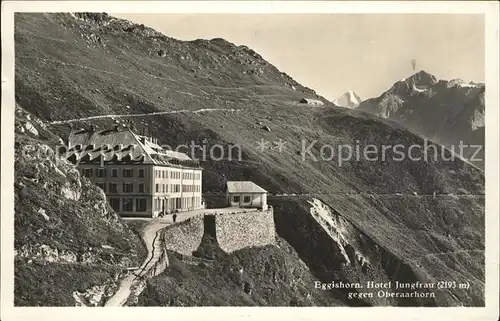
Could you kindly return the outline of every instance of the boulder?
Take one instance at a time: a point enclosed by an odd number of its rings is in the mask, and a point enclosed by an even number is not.
[[[318,106],[324,105],[324,104],[321,100],[306,98],[302,98],[300,101],[300,103],[311,105]]]
[[[35,136],[37,136],[39,135],[38,131],[31,122],[27,121],[24,125],[25,131]]]
[[[65,184],[65,185],[61,187],[61,195],[68,199],[77,201],[78,200],[80,199],[81,195],[81,191],[78,190],[74,188],[68,183]]]
[[[45,209],[41,208],[36,212],[39,214],[43,216],[46,221],[49,221],[50,219],[50,218],[46,213]]]

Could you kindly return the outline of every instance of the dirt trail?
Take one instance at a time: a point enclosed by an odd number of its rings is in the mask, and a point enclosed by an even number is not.
[[[152,219],[146,226],[143,231],[143,235],[142,236],[148,251],[148,256],[141,266],[121,281],[118,291],[106,302],[105,306],[123,306],[127,300],[131,293],[131,287],[138,278],[143,275],[156,263],[157,259],[161,253],[162,249],[159,243],[159,231],[163,228],[172,224],[166,220]]]
[[[72,119],[60,121],[53,121],[48,124],[63,124],[75,122],[93,120],[97,119],[114,118],[120,118],[141,117],[158,115],[167,114],[173,114],[190,113],[194,114],[206,112],[224,111],[227,112],[236,112],[239,110],[237,109],[214,108],[210,109],[186,110],[163,111],[147,113],[133,114],[117,114],[101,115]]]
[[[163,246],[160,234],[162,229],[173,224],[172,217],[170,214],[169,216],[162,218],[146,219],[148,222],[142,231],[142,237],[146,245],[148,256],[140,267],[122,280],[119,288],[115,294],[105,303],[105,306],[123,306],[126,302],[132,291],[132,287],[137,280],[148,273],[155,266],[163,252]],[[202,215],[206,212],[210,212],[210,210],[198,210],[196,211],[186,212],[178,214],[175,224],[179,223],[197,215]],[[167,259],[167,266],[168,264],[168,257]],[[154,274],[156,275],[156,270]]]

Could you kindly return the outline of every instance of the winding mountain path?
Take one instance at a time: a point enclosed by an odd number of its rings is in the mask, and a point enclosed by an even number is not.
[[[177,224],[190,218],[196,216],[211,212],[222,211],[217,209],[202,209],[204,210],[199,210],[180,213],[177,215],[177,219],[175,223],[172,220],[172,216],[168,215],[167,217],[150,219],[139,219],[135,218],[130,220],[143,220],[147,222],[143,228],[141,233],[147,249],[148,255],[142,265],[121,281],[120,286],[116,293],[105,303],[105,306],[123,306],[126,302],[132,291],[132,287],[137,280],[147,275],[150,270],[156,267],[158,261],[163,253],[164,244],[160,233],[162,229],[173,224]],[[162,271],[154,271],[153,277]],[[166,258],[167,262],[168,267],[168,258]]]
[[[148,255],[146,259],[140,267],[122,280],[118,291],[106,302],[105,306],[123,306],[127,300],[131,293],[131,288],[135,281],[151,269],[155,264],[162,251],[160,233],[161,229],[172,224],[172,222],[165,219],[161,219],[153,219],[143,228],[142,237],[146,245],[148,251]]]
[[[101,115],[72,119],[58,121],[54,121],[49,123],[54,125],[59,124],[63,124],[75,122],[94,120],[98,119],[113,118],[123,118],[140,117],[160,115],[167,114],[174,114],[189,113],[196,114],[206,112],[214,112],[218,111],[231,112],[237,112],[239,109],[217,108],[205,108],[207,109],[189,110],[184,109],[180,110],[161,111],[148,113],[128,114],[117,114]]]

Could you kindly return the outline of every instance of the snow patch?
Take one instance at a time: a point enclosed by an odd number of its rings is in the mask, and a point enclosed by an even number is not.
[[[412,87],[414,91],[419,92],[426,92],[427,90],[428,89],[423,89],[417,88],[415,84],[413,84],[413,87]]]

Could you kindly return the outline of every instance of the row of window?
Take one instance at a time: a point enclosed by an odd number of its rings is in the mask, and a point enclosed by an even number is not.
[[[155,192],[158,193],[168,193],[169,188],[168,184],[156,184],[155,187]],[[172,186],[176,186],[178,185],[170,185],[170,190],[173,191],[173,190]]]
[[[98,177],[107,177],[108,173],[108,168],[96,168],[95,171],[95,176]],[[122,177],[134,177],[134,169],[130,168],[124,168],[126,169],[122,169]],[[85,168],[83,169],[82,170],[82,175],[86,177],[92,177],[94,172],[94,168]],[[110,172],[111,177],[118,177],[119,172],[117,168],[112,168],[111,167]],[[137,169],[137,177],[142,178],[144,178],[145,173],[145,169]]]
[[[201,197],[186,197],[182,198],[164,199],[156,198],[154,201],[154,211],[161,211],[181,209],[190,209],[199,208],[201,201]],[[112,197],[108,199],[110,204],[114,211],[119,212],[147,212],[147,198],[124,198]]]
[[[170,184],[170,188],[168,184],[155,184],[155,193],[168,193],[170,189],[171,193],[177,193],[181,192],[181,184]],[[122,184],[121,193],[135,193],[133,192],[141,193],[145,193],[145,187],[143,183],[136,184],[137,190],[134,189],[134,183],[128,182]],[[118,188],[119,183],[112,183],[98,182],[97,185],[100,188],[105,192],[112,193],[119,193]],[[182,185],[182,192],[200,192],[200,185]]]
[[[162,199],[158,198],[154,199],[154,211],[161,211],[181,209],[193,209],[198,208],[201,204],[201,197],[185,197],[181,198]]]
[[[108,183],[108,186],[106,183],[102,182],[98,182],[97,184],[104,192],[115,193],[119,193],[118,190],[118,183]],[[132,183],[123,183],[121,192],[124,193],[133,193],[134,191],[134,184]],[[138,185],[137,183],[137,193],[144,193],[145,191],[144,185],[143,183],[139,183]]]
[[[117,212],[145,212],[147,209],[147,199],[143,198],[109,198],[109,202],[111,207]],[[135,202],[135,210],[134,207],[134,200]]]
[[[110,177],[119,177],[119,169],[115,168],[95,168],[97,169],[89,168],[83,168],[82,171],[82,175],[86,177],[91,177],[95,174],[95,177],[107,177],[109,172]],[[145,170],[143,169],[124,168],[121,172],[122,177],[132,177],[136,176],[140,178],[145,178]],[[181,179],[181,172],[177,171],[159,170],[155,170],[155,178],[168,178],[170,172],[170,179]],[[198,180],[202,177],[200,173],[182,173],[183,179],[193,179]]]
[[[180,179],[181,177],[181,173],[180,171],[176,171],[160,170],[155,170],[155,178],[163,178]],[[199,180],[201,177],[200,173],[193,173],[185,172],[187,173],[182,173],[182,178],[185,179],[192,179]]]
[[[243,203],[249,203],[251,201],[251,197],[249,196],[244,196],[243,199]],[[241,196],[233,196],[233,202],[235,203],[239,203],[241,198],[239,197]]]
[[[155,192],[158,193],[168,193],[169,191],[172,193],[177,193],[181,192],[181,185],[179,184],[155,184]],[[202,188],[198,185],[182,185],[182,192],[200,192]]]
[[[182,185],[182,192],[199,192],[200,190],[200,186],[198,185]]]
[[[185,172],[187,173],[183,173],[183,179],[191,180],[192,179],[196,180],[200,179],[200,173],[193,173]]]

